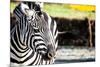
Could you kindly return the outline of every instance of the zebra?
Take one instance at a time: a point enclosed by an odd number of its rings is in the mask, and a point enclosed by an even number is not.
[[[14,65],[38,65],[49,64],[53,64],[54,62],[57,49],[58,43],[57,37],[58,33],[56,22],[52,19],[51,18],[48,14],[39,10],[39,11],[34,9],[30,9],[28,5],[22,2],[17,6],[15,7],[17,8],[15,8],[13,13],[16,19],[16,25],[11,29],[10,38],[11,36],[10,41],[11,42],[10,49],[10,56],[11,66]],[[40,12],[42,13],[39,13]],[[40,16],[41,15],[43,16]]]

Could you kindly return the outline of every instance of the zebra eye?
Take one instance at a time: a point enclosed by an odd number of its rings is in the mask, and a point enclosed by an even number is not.
[[[44,48],[41,50],[46,51],[48,50]]]
[[[38,52],[43,55],[45,55],[47,53],[47,49],[43,48],[41,49],[37,49],[37,53]]]
[[[34,32],[38,33],[39,31],[38,27],[37,29],[34,29]]]
[[[47,52],[47,49],[45,48],[39,48],[41,49],[36,49],[41,52],[43,51]]]

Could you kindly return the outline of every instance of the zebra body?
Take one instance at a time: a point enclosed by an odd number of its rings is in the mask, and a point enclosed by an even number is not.
[[[39,11],[41,12],[40,10],[30,9],[29,8],[27,5],[28,4],[21,3],[15,8],[14,13],[15,18],[16,16],[16,24],[11,30],[11,40],[10,38],[11,44],[10,48],[11,54],[11,58],[10,56],[11,61],[11,65],[37,65],[50,64],[54,63],[54,59],[57,47],[57,34],[58,34],[56,22],[55,21],[51,19],[51,17],[47,14],[45,12],[41,13],[42,17],[41,15],[40,17],[40,13],[36,13]]]

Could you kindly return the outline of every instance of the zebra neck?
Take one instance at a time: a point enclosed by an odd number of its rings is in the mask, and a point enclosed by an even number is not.
[[[20,43],[20,44],[23,48],[27,48],[27,45],[25,43],[25,31],[19,28],[21,27],[18,25],[16,25],[16,33],[15,31],[16,36]]]

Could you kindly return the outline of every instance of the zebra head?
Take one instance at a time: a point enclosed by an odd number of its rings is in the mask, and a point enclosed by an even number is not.
[[[26,41],[25,43],[29,48],[38,53],[42,56],[42,59],[47,60],[52,60],[50,59],[54,58],[56,50],[55,45],[55,40],[51,30],[50,27],[49,23],[45,21],[43,17],[40,17],[35,9],[30,9],[29,6],[23,3],[21,3],[20,6],[21,9],[20,10],[21,12],[20,17],[23,17],[24,15],[24,20],[26,20],[24,24],[22,25],[27,24],[26,26],[28,27],[23,26],[24,28],[23,27],[24,31],[23,34],[26,35],[24,34],[28,32],[29,34],[28,43]],[[22,40],[25,40],[23,38],[25,37],[23,36]],[[28,31],[27,30],[28,28]]]

